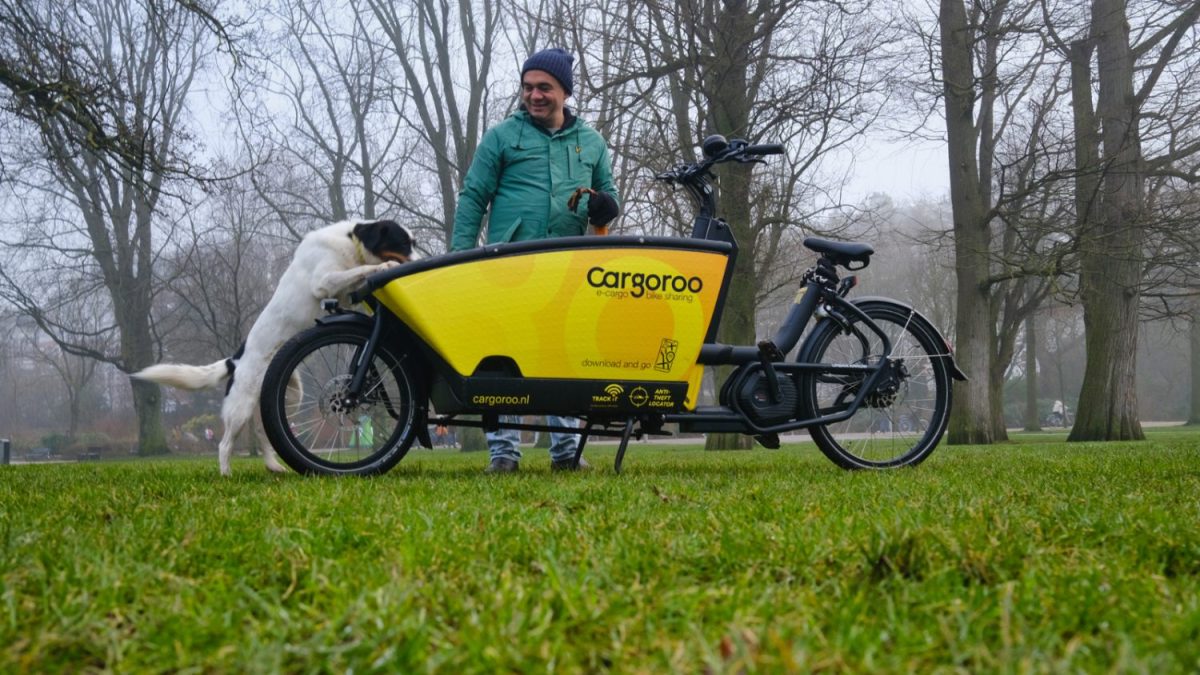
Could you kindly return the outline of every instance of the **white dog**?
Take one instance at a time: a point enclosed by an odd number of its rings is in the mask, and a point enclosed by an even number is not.
[[[223,434],[218,449],[221,475],[229,475],[232,444],[237,434],[259,411],[258,402],[266,370],[274,355],[289,338],[313,325],[322,312],[320,304],[323,299],[337,297],[345,303],[347,294],[362,284],[370,274],[393,267],[413,257],[411,232],[389,219],[369,222],[339,222],[314,231],[305,236],[297,248],[292,261],[280,279],[274,294],[253,325],[243,345],[234,356],[205,366],[158,364],[134,373],[132,377],[189,390],[214,387],[232,376],[222,407]],[[255,426],[262,443],[267,469],[278,472],[285,471],[266,439],[260,421]]]

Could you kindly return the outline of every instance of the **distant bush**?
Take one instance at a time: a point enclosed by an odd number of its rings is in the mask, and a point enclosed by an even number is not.
[[[47,447],[57,453],[62,451],[70,445],[70,439],[66,434],[56,433],[53,433],[42,436],[40,443],[42,446]]]
[[[215,414],[204,414],[192,418],[180,425],[180,429],[186,432],[193,434],[198,437],[203,438],[203,433],[206,428],[216,430],[220,429],[221,425],[219,417]]]
[[[76,436],[75,440],[70,443],[63,449],[69,454],[76,454],[89,451],[110,452],[115,445],[113,440],[108,434],[101,432],[82,432]]]

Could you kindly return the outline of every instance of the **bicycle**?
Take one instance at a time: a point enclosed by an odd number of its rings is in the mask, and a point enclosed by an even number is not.
[[[919,464],[934,450],[946,428],[951,404],[951,379],[963,379],[948,342],[922,314],[905,304],[882,297],[847,298],[858,278],[837,273],[865,269],[875,250],[868,244],[808,238],[803,243],[820,257],[805,273],[793,306],[774,337],[754,345],[720,345],[716,336],[738,249],[727,222],[717,217],[712,168],[724,162],[755,162],[785,151],[780,144],[756,145],[713,135],[703,142],[703,158],[659,174],[656,178],[685,188],[699,205],[690,237],[615,236],[570,237],[494,245],[411,262],[373,277],[350,300],[368,304],[367,312],[326,300],[327,316],[283,345],[264,378],[261,411],[268,438],[287,464],[302,474],[367,475],[387,472],[417,443],[431,448],[428,424],[561,432],[549,426],[504,422],[502,415],[562,415],[583,420],[576,462],[592,436],[620,437],[613,469],[619,474],[630,438],[668,434],[663,426],[674,422],[681,432],[735,432],[753,436],[762,446],[778,448],[781,433],[807,428],[818,448],[834,463],[846,469],[884,469]],[[714,406],[696,404],[705,367],[731,366]],[[789,363],[786,358],[814,318],[813,327]],[[368,447],[358,429],[366,418],[373,429]]]

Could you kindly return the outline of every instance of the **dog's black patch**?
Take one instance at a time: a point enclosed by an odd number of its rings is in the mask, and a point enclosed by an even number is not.
[[[243,342],[236,351],[235,354],[225,360],[225,364],[228,372],[228,377],[225,394],[227,397],[233,385],[237,362],[241,359],[244,354],[245,348],[245,342]]]
[[[355,225],[353,234],[362,244],[364,248],[380,259],[388,259],[388,254],[401,255],[407,258],[411,257],[413,243],[412,238],[408,230],[394,221],[388,220],[378,220],[369,222],[361,222]]]

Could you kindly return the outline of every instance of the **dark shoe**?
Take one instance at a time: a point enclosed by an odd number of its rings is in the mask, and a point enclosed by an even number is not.
[[[512,473],[519,471],[519,465],[517,461],[505,458],[498,457],[492,459],[485,471],[487,473]]]
[[[581,456],[577,466],[573,459],[556,460],[551,462],[551,471],[570,471],[587,470],[591,468],[589,464]]]

